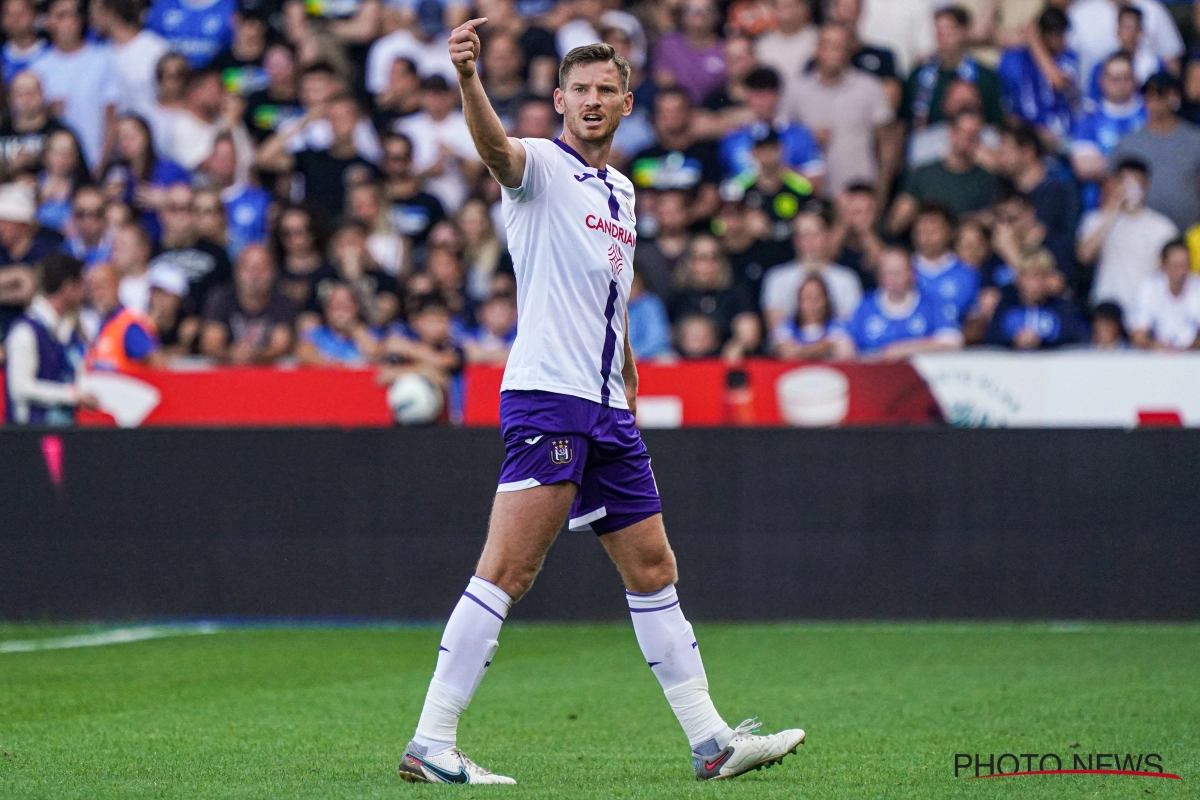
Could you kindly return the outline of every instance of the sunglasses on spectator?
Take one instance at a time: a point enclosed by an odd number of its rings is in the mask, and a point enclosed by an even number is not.
[[[92,218],[99,219],[104,216],[104,210],[101,208],[86,208],[80,207],[73,210],[73,216],[78,219],[83,219]]]

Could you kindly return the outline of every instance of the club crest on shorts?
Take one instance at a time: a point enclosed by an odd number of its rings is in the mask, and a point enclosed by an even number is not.
[[[565,465],[571,462],[573,455],[569,439],[563,439],[561,440],[552,440],[550,443],[551,448],[550,453],[550,460],[556,465]]]

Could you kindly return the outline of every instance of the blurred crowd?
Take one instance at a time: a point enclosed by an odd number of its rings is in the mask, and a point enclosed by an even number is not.
[[[1195,49],[1200,3],[1153,0],[639,0],[157,0],[3,0],[0,123],[0,314],[11,418],[31,422],[93,400],[70,385],[78,369],[122,371],[201,359],[220,364],[379,365],[382,381],[411,370],[447,387],[468,363],[503,364],[517,327],[515,282],[499,212],[499,187],[479,162],[464,121],[446,39],[454,25],[481,15],[481,76],[496,111],[513,137],[555,137],[561,126],[552,101],[559,58],[575,46],[605,41],[630,62],[634,110],[619,129],[610,161],[638,188],[635,274],[629,336],[638,359],[745,358],[897,360],[919,352],[977,346],[1032,350],[1060,347],[1191,349],[1200,338],[1200,49]]]

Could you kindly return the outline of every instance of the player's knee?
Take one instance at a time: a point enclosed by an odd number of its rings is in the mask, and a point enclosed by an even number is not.
[[[630,576],[631,590],[643,593],[654,592],[673,584],[678,580],[677,566],[674,555],[669,546],[664,548],[646,553],[638,560],[634,574]]]

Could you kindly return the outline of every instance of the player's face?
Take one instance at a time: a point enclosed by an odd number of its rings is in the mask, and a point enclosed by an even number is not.
[[[611,140],[622,118],[632,113],[633,97],[631,93],[624,91],[618,70],[613,62],[593,62],[574,66],[567,77],[565,89],[556,89],[554,93],[555,108],[564,118],[564,124],[574,137],[584,142],[599,143]]]

